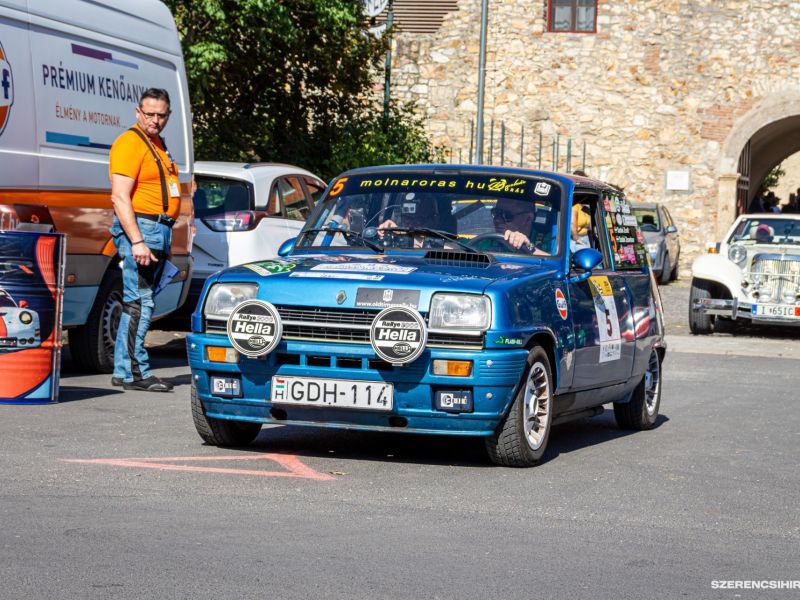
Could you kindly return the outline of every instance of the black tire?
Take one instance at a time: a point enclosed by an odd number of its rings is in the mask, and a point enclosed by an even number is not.
[[[74,365],[84,371],[94,373],[112,373],[114,365],[114,345],[122,311],[122,278],[121,271],[115,268],[116,261],[112,260],[113,267],[107,271],[101,283],[94,304],[84,325],[69,330],[68,337],[71,357]]]
[[[692,279],[690,296],[689,301],[689,323],[691,333],[697,335],[705,335],[713,333],[715,320],[714,316],[703,313],[693,310],[693,304],[696,299],[707,299],[712,298],[712,284],[706,280],[698,279]]]
[[[493,436],[485,439],[486,448],[491,460],[496,464],[513,467],[533,467],[545,454],[553,419],[553,388],[552,371],[547,354],[543,348],[537,345],[530,352],[524,377],[520,384],[520,388],[505,418]]]
[[[623,429],[640,430],[646,430],[654,427],[658,416],[661,394],[661,360],[657,351],[652,348],[647,370],[632,394],[630,401],[622,403],[614,403],[614,413],[618,426]]]
[[[670,281],[674,281],[678,280],[679,276],[679,256],[675,258],[675,263],[671,272],[670,277]]]
[[[668,284],[671,279],[672,269],[671,271],[669,260],[669,253],[665,254],[663,261],[661,273],[660,273],[658,282],[660,285],[664,285]]]
[[[261,423],[229,421],[207,417],[201,401],[197,396],[195,385],[192,381],[190,394],[191,398],[191,406],[193,421],[196,429],[201,438],[208,444],[216,446],[224,446],[239,447],[248,445],[257,437],[261,429]]]

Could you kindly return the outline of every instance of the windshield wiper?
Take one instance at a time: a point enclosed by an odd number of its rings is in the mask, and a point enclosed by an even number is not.
[[[381,229],[384,232],[404,232],[411,235],[422,234],[433,237],[437,237],[454,243],[467,252],[472,253],[479,253],[479,251],[465,243],[461,241],[454,235],[444,231],[427,228],[390,227]]]
[[[338,233],[342,234],[346,241],[349,242],[356,241],[361,243],[365,247],[367,247],[377,252],[382,254],[386,252],[380,245],[365,238],[361,235],[349,230],[340,228],[333,226],[326,226],[328,227],[317,228],[313,228],[305,230],[302,235],[304,239],[309,234],[314,234],[322,232],[335,234]]]

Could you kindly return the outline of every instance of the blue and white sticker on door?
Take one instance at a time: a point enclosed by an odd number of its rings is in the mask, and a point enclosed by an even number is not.
[[[618,315],[611,285],[607,276],[594,276],[589,278],[590,286],[597,318],[600,341],[599,363],[608,362],[621,359],[621,340]]]

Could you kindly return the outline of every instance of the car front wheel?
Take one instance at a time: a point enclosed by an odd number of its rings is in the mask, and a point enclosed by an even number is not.
[[[494,435],[486,439],[486,448],[491,459],[495,464],[514,467],[529,467],[535,465],[544,455],[548,441],[553,419],[553,388],[551,367],[547,354],[543,348],[537,345],[533,347],[529,355],[524,379],[509,411],[499,428]]]
[[[190,392],[191,400],[191,406],[193,421],[196,429],[201,438],[208,444],[216,446],[245,446],[252,442],[258,435],[261,429],[261,423],[238,422],[216,419],[207,416],[201,401],[197,395],[195,386],[193,381]]]
[[[709,299],[712,298],[710,282],[700,279],[692,279],[689,303],[689,322],[691,334],[700,335],[704,335],[712,333],[714,328],[714,317],[694,309],[695,300]]]

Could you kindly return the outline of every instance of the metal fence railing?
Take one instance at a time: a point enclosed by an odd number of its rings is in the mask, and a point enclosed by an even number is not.
[[[487,144],[483,151],[484,164],[535,168],[569,173],[578,169],[586,171],[588,165],[586,141],[575,141],[567,136],[545,134],[539,129],[526,130],[524,123],[513,128],[508,126],[505,121],[496,122],[491,120],[484,136]],[[464,146],[453,144],[447,150],[447,158],[449,163],[470,164],[478,162],[479,153],[476,148],[475,121],[470,121],[469,126],[469,144]]]

